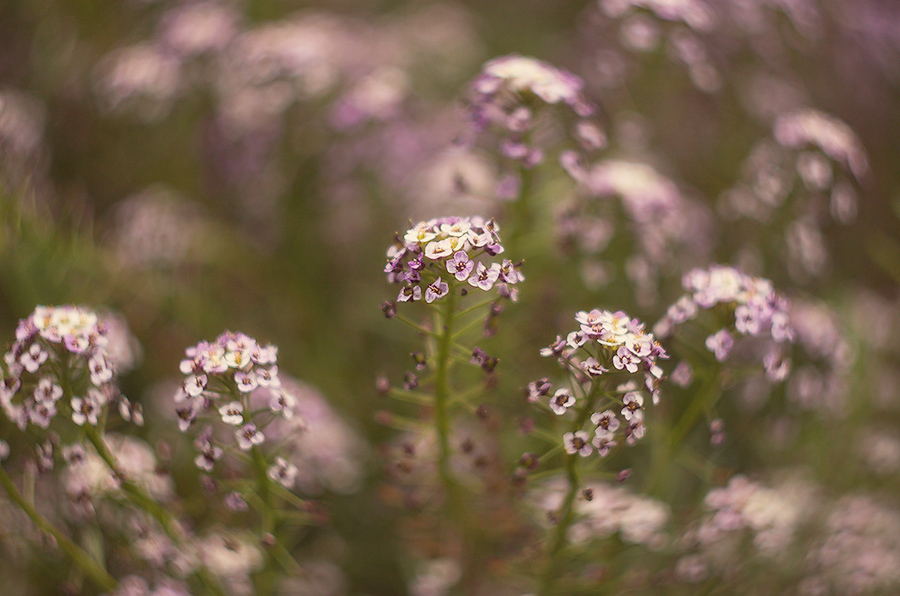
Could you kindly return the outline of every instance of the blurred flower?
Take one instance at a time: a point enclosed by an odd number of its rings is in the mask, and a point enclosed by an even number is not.
[[[578,499],[574,506],[575,519],[568,531],[568,538],[574,545],[584,545],[596,540],[603,540],[617,533],[623,541],[629,544],[638,544],[656,550],[665,546],[667,540],[663,530],[669,519],[669,510],[665,504],[652,498],[635,495],[623,488],[596,482],[589,482],[584,487],[592,493],[592,499]],[[558,478],[532,490],[532,498],[539,510],[551,512],[559,509],[565,494],[565,489],[562,479]]]
[[[770,339],[772,344],[766,356],[767,373],[773,377],[778,376],[776,372],[786,361],[782,359],[780,345],[795,340],[795,333],[790,323],[787,300],[776,292],[768,279],[751,277],[732,267],[715,264],[706,269],[694,269],[683,276],[682,285],[689,292],[669,307],[666,314],[654,327],[654,331],[665,338],[671,335],[677,327],[698,316],[701,312],[723,305],[734,321],[707,338],[706,346],[720,362],[726,359],[734,344],[732,330],[743,336]]]
[[[174,102],[182,92],[183,84],[180,61],[155,46],[144,43],[115,50],[103,58],[97,65],[95,71],[95,90],[104,108],[112,112],[126,111],[147,122],[157,121],[168,114]]]
[[[24,430],[29,423],[44,429],[49,427],[58,410],[64,410],[76,425],[97,424],[100,412],[110,399],[119,396],[114,384],[115,365],[108,355],[108,330],[95,313],[76,306],[51,307],[38,306],[30,316],[19,321],[16,331],[16,340],[4,355],[5,373],[0,388],[0,403],[8,418]]]

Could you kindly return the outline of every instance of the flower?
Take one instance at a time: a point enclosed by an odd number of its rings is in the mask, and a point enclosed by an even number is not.
[[[563,441],[564,447],[567,453],[572,454],[576,453],[583,457],[590,455],[592,451],[592,446],[588,433],[582,430],[574,432],[568,432],[563,435]]]
[[[248,423],[241,428],[234,432],[237,439],[238,445],[241,450],[249,450],[254,446],[262,444],[265,440],[264,434],[257,429],[256,425],[252,423]]]
[[[567,409],[575,404],[576,400],[569,389],[565,388],[561,388],[556,390],[553,397],[550,398],[549,404],[552,411],[558,415],[564,415]]]
[[[430,304],[448,295],[458,283],[467,281],[472,288],[489,291],[496,287],[502,297],[515,300],[515,292],[508,287],[524,280],[518,265],[505,259],[499,263],[486,260],[503,252],[498,233],[499,227],[496,222],[478,217],[443,217],[417,223],[402,235],[398,234],[395,243],[387,250],[387,261],[384,269],[389,282],[403,284],[397,298],[397,302],[415,302],[424,298]]]
[[[298,468],[294,465],[288,462],[280,456],[275,458],[275,464],[269,467],[267,473],[270,479],[277,482],[286,488],[290,489],[295,484],[298,472]]]
[[[30,424],[47,430],[58,412],[57,403],[64,396],[63,386],[70,386],[82,396],[67,395],[65,400],[73,410],[71,418],[76,425],[97,424],[101,408],[118,393],[114,386],[115,366],[108,352],[108,328],[93,311],[71,305],[62,307],[37,306],[31,315],[19,321],[16,331],[16,339],[3,357],[7,372],[0,383],[0,404],[9,419],[23,430]]]
[[[541,356],[555,356],[568,373],[572,389],[560,387],[549,400],[550,410],[560,416],[577,403],[572,390],[580,389],[585,397],[582,401],[585,408],[597,409],[590,414],[591,427],[573,428],[566,438],[563,445],[568,452],[588,456],[595,446],[599,455],[604,458],[617,443],[617,433],[623,433],[627,444],[632,444],[643,437],[645,430],[643,423],[645,394],[649,394],[653,403],[658,403],[664,376],[658,360],[668,358],[668,354],[651,333],[646,333],[644,324],[622,311],[594,310],[577,312],[574,318],[579,327],[564,338],[559,334],[552,345],[541,349]],[[531,403],[550,392],[550,383],[547,377],[528,384],[527,399]],[[618,378],[625,375],[627,380],[611,390],[608,386],[611,374]],[[628,426],[620,431],[621,424],[613,408],[621,408],[621,413]],[[583,411],[576,418],[586,424],[588,411]]]
[[[281,386],[277,361],[278,348],[272,345],[260,345],[255,339],[240,332],[225,332],[211,342],[203,341],[185,349],[185,357],[178,365],[185,378],[174,398],[179,428],[184,433],[199,419],[211,421],[199,434],[195,442],[198,453],[194,463],[203,470],[210,471],[227,450],[213,442],[214,427],[231,429],[228,433],[216,436],[222,438],[233,435],[238,448],[245,451],[263,443],[267,437],[260,429],[271,423],[273,415],[288,419],[293,415],[295,397]],[[261,407],[254,395],[265,391],[267,407]]]
[[[596,112],[596,108],[584,95],[584,82],[578,76],[535,58],[513,54],[495,58],[484,64],[481,71],[469,84],[468,109],[472,123],[471,142],[479,141],[489,145],[509,161],[526,168],[531,168],[543,162],[549,152],[559,149],[559,139],[533,133],[549,120],[559,121],[569,132],[566,145],[571,146],[573,140],[583,151],[592,152],[606,146],[607,140],[603,130],[590,119]],[[499,197],[508,200],[515,197],[521,187],[519,176],[511,168],[498,176],[495,193]]]
[[[788,301],[774,290],[772,282],[768,279],[749,276],[734,267],[715,264],[705,269],[693,269],[682,277],[682,285],[687,292],[668,308],[667,313],[654,328],[657,333],[667,336],[675,332],[675,328],[697,317],[704,311],[714,309],[723,310],[731,316],[731,322],[706,338],[705,344],[719,362],[726,361],[733,348],[736,340],[742,336],[760,338],[773,344],[766,363],[771,378],[786,377],[789,369],[784,367],[786,362],[777,346],[794,342],[795,332],[790,321]],[[681,382],[687,383],[690,376],[687,371],[679,375]]]

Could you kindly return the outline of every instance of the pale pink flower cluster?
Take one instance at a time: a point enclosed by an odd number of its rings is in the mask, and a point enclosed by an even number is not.
[[[617,445],[616,436],[621,424],[616,412],[624,419],[623,431],[627,444],[632,444],[644,436],[644,407],[645,391],[649,393],[654,404],[658,403],[663,372],[656,360],[669,358],[667,352],[655,339],[652,333],[645,332],[644,324],[621,311],[613,312],[596,309],[577,313],[575,318],[581,327],[564,338],[559,335],[553,344],[541,350],[541,356],[555,356],[575,378],[576,383],[590,388],[595,378],[614,376],[618,383],[607,402],[590,416],[592,435],[584,429],[577,429],[563,435],[563,445],[567,453],[588,456],[596,449],[599,455],[606,456],[611,448]],[[528,400],[533,403],[544,397],[549,398],[549,407],[553,413],[562,416],[580,401],[568,387],[560,387],[550,396],[552,385],[546,378],[528,384]],[[635,378],[627,377],[643,375],[643,388]]]
[[[697,317],[701,311],[724,307],[734,321],[707,337],[705,345],[720,363],[726,360],[735,344],[734,332],[741,336],[770,338],[774,344],[764,358],[767,374],[771,380],[784,380],[789,372],[789,363],[781,357],[780,345],[794,341],[795,333],[790,322],[787,300],[776,292],[770,280],[747,275],[733,267],[715,264],[706,269],[694,269],[683,276],[682,284],[687,293],[669,307],[666,314],[654,327],[654,331],[663,338],[671,335],[677,327]]]
[[[605,147],[608,139],[602,129],[590,119],[597,108],[584,97],[584,82],[578,76],[535,58],[513,54],[492,59],[484,65],[481,72],[470,84],[469,109],[476,134],[481,135],[489,131],[497,135],[500,153],[506,158],[529,169],[545,161],[546,152],[552,147],[550,142],[538,140],[539,135],[534,134],[542,118],[573,120],[570,133],[582,150],[592,151]],[[513,198],[515,188],[502,188],[518,185],[507,180],[505,184],[498,184],[498,192],[502,198]],[[565,106],[565,110],[551,110],[555,106]]]
[[[575,520],[568,529],[567,538],[573,545],[584,545],[616,535],[627,544],[641,545],[654,550],[664,547],[668,541],[664,530],[670,518],[669,506],[655,499],[634,494],[624,488],[598,482],[590,482],[585,485],[584,493],[590,494],[590,498],[579,498],[574,505]],[[534,490],[533,496],[539,510],[547,512],[558,511],[564,498],[565,489],[561,479],[557,478]]]
[[[499,227],[494,220],[485,220],[479,217],[443,217],[420,222],[411,228],[388,249],[385,270],[389,282],[404,284],[396,300],[400,302],[420,301],[423,297],[428,304],[446,296],[459,285],[469,290],[489,291],[496,286],[502,295],[516,301],[517,291],[513,286],[524,280],[518,265],[504,258],[501,262],[490,262],[478,257],[495,257],[504,251],[498,233]]]
[[[9,419],[23,430],[30,424],[46,430],[59,411],[79,426],[86,424],[96,425],[102,410],[112,398],[117,398],[122,417],[142,424],[142,413],[139,406],[135,406],[119,394],[114,385],[116,366],[107,349],[109,342],[107,326],[100,321],[96,313],[72,305],[59,307],[38,306],[30,316],[20,321],[16,330],[16,340],[4,355],[5,371],[0,388],[0,404]]]
[[[185,431],[203,414],[211,412],[214,419],[234,428],[233,435],[239,449],[246,451],[265,442],[263,427],[277,417],[292,418],[296,401],[292,394],[282,389],[277,366],[277,346],[258,344],[256,340],[242,333],[225,332],[213,342],[204,341],[186,349],[186,358],[181,361],[180,370],[185,376],[174,398],[180,431]],[[198,467],[209,471],[225,452],[215,442],[211,426],[207,426],[194,441],[199,453],[195,461]],[[250,407],[250,394],[260,386],[269,390],[270,396],[268,406],[263,413]]]

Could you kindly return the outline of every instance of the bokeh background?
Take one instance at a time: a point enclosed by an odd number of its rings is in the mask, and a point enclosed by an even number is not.
[[[394,407],[375,391],[376,377],[401,380],[419,340],[378,308],[397,291],[384,282],[384,250],[410,222],[446,214],[496,216],[503,227],[517,231],[506,251],[525,262],[520,301],[501,316],[499,332],[485,344],[502,359],[490,406],[508,420],[508,474],[523,448],[514,424],[526,414],[519,390],[544,366],[537,350],[571,327],[575,310],[604,307],[656,321],[679,294],[678,279],[691,266],[725,261],[770,278],[791,298],[820,306],[847,346],[833,403],[825,403],[826,388],[805,398],[748,398],[722,410],[731,434],[718,483],[735,471],[771,481],[788,469],[805,478],[831,503],[862,494],[880,504],[891,525],[900,519],[900,351],[897,286],[900,276],[900,6],[894,0],[745,0],[730,2],[654,2],[502,1],[5,0],[0,8],[0,331],[11,342],[16,322],[39,304],[82,304],[119,313],[137,340],[134,369],[121,377],[122,390],[152,413],[166,410],[183,348],[231,328],[279,346],[280,369],[314,388],[344,424],[329,441],[354,445],[354,481],[325,486],[318,496],[330,509],[331,525],[309,530],[300,551],[328,562],[332,588],[301,593],[402,594],[416,586],[400,520],[406,511],[384,495],[382,449],[395,432],[376,422],[376,412]],[[547,161],[531,170],[531,214],[522,220],[496,190],[510,161],[472,132],[469,83],[489,59],[511,53],[533,56],[580,75],[609,143],[601,158],[646,163],[675,184],[699,236],[689,250],[653,264],[655,281],[640,291],[642,276],[626,266],[635,244],[611,244],[600,260],[588,241],[565,236],[587,213],[566,210],[579,190],[558,162],[558,132],[549,135]],[[832,159],[823,197],[840,183],[856,197],[849,210],[801,202],[798,192],[763,218],[735,197],[735,189],[756,190],[795,165],[773,149],[773,129],[780,118],[808,107],[844,122],[857,138],[837,151],[863,155],[864,167]],[[21,594],[55,593],[67,570],[0,535],[2,578]],[[152,445],[165,441],[176,451],[170,467],[188,510],[200,512],[203,501],[185,444],[160,413],[137,433]],[[832,583],[820,594],[898,593],[900,579],[886,571],[886,579],[861,586]],[[743,593],[780,593],[805,573],[797,561],[792,578],[741,584]],[[690,480],[669,504],[677,511],[700,511]],[[899,561],[896,537],[887,539],[874,567]],[[672,593],[696,593],[688,584],[668,586]],[[662,212],[658,222],[664,229],[673,213]],[[3,436],[16,436],[4,420]]]

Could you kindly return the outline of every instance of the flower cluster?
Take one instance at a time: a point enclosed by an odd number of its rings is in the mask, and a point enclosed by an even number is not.
[[[764,358],[767,374],[771,380],[783,380],[789,371],[789,365],[781,356],[777,345],[794,341],[795,334],[790,322],[787,299],[776,293],[770,280],[747,275],[732,267],[715,264],[706,269],[694,269],[683,276],[682,284],[687,293],[669,307],[666,314],[654,327],[654,331],[662,337],[670,336],[675,327],[697,317],[701,310],[710,310],[720,305],[726,308],[731,322],[706,338],[705,345],[720,363],[726,360],[734,347],[735,339],[732,330],[742,336],[771,338],[775,344]]]
[[[226,425],[234,428],[234,438],[240,450],[246,451],[266,441],[261,428],[277,416],[288,418],[293,417],[295,402],[293,395],[281,389],[277,365],[277,347],[270,345],[260,346],[256,340],[242,333],[225,332],[213,342],[203,341],[185,350],[186,358],[180,362],[180,370],[186,376],[174,398],[180,429],[185,432],[203,413],[215,410],[213,417]],[[205,427],[194,442],[200,454],[194,459],[198,467],[210,471],[225,451],[215,443],[212,425]],[[250,394],[259,387],[267,388],[271,396],[267,408],[262,412],[253,409],[250,402]],[[255,419],[259,414],[268,415],[268,420],[258,425]],[[290,472],[282,469],[282,475]]]
[[[713,60],[722,52],[717,48],[710,47],[709,35],[716,27],[716,18],[710,6],[698,0],[602,0],[591,5],[583,14],[585,43],[591,50],[593,71],[588,79],[606,89],[619,89],[631,78],[644,75],[659,65],[651,61],[662,57],[675,66],[685,69],[693,86],[703,93],[717,93],[723,85],[723,76]]]
[[[444,217],[421,222],[411,228],[388,249],[385,270],[390,282],[404,284],[396,300],[403,302],[424,300],[431,303],[448,295],[457,284],[467,283],[470,288],[488,291],[497,286],[503,296],[516,300],[516,289],[508,287],[524,280],[518,265],[504,258],[501,263],[487,263],[477,260],[483,254],[493,258],[504,251],[498,235],[499,226],[492,220],[486,221],[479,217]]]
[[[470,111],[476,134],[492,130],[499,135],[499,148],[504,157],[529,169],[544,161],[547,142],[538,143],[534,133],[543,127],[539,123],[548,106],[566,105],[569,119],[575,118],[572,134],[582,149],[592,151],[605,147],[607,143],[606,135],[590,118],[597,110],[583,95],[584,82],[577,76],[534,58],[514,54],[496,58],[486,63],[481,72],[470,84]]]
[[[30,316],[20,321],[16,330],[16,340],[4,355],[6,373],[0,386],[0,402],[7,417],[23,430],[30,424],[46,430],[59,411],[65,412],[77,426],[96,425],[102,409],[114,396],[119,398],[120,411],[124,418],[140,423],[142,419],[141,407],[132,405],[127,399],[119,395],[113,384],[115,365],[108,351],[108,330],[95,313],[76,306],[38,306]]]
[[[623,488],[600,482],[588,482],[581,493],[583,497],[575,502],[574,511],[577,516],[575,522],[568,528],[567,537],[572,544],[583,545],[617,534],[624,543],[641,545],[656,550],[666,545],[665,527],[670,518],[669,506],[657,500],[634,494]],[[557,477],[534,489],[532,496],[538,511],[551,514],[559,509],[565,493],[561,478]]]
[[[614,376],[620,380],[614,391],[608,391],[606,407],[592,399],[586,406],[596,410],[590,416],[593,437],[584,429],[576,429],[563,436],[564,447],[568,453],[589,456],[595,447],[601,456],[607,455],[611,447],[615,446],[620,421],[615,410],[620,409],[619,413],[625,421],[624,434],[627,444],[632,444],[644,436],[644,391],[649,392],[653,404],[658,403],[663,372],[656,360],[668,358],[666,351],[654,338],[653,334],[644,332],[644,324],[621,311],[594,310],[577,312],[575,319],[581,327],[564,338],[559,335],[553,344],[541,350],[542,356],[556,356],[575,378],[588,397],[597,397],[593,381]],[[556,415],[562,415],[579,401],[572,390],[566,387],[559,388],[550,396],[551,385],[545,378],[528,385],[528,401],[536,401],[541,397],[549,396],[549,407]],[[643,373],[643,387],[633,378],[620,378]]]

